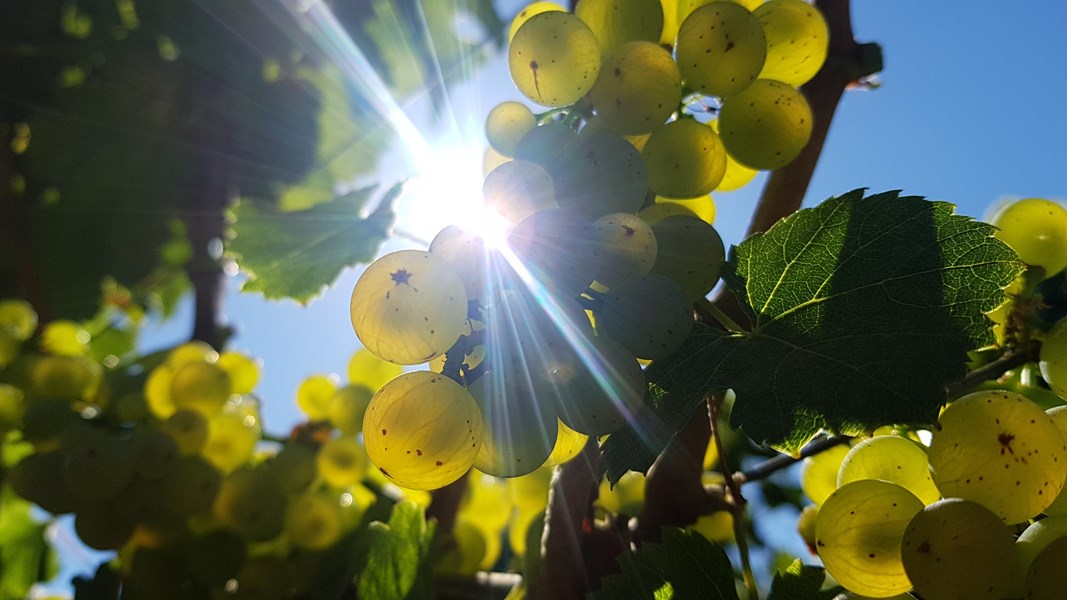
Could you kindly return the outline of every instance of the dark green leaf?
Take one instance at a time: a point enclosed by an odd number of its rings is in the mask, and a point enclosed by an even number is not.
[[[619,556],[622,573],[604,578],[600,590],[589,595],[590,600],[738,600],[732,566],[724,550],[695,532],[670,528],[663,528],[662,543],[647,543],[634,552]]]
[[[678,353],[647,368],[648,379],[668,392],[668,396],[652,408],[647,421],[659,431],[677,432],[707,395],[730,388],[737,393],[731,421],[753,439],[793,453],[822,429],[851,434],[891,423],[932,423],[945,399],[944,386],[964,376],[968,351],[993,341],[989,321],[984,315],[1004,300],[1003,290],[1023,269],[1013,251],[992,237],[993,227],[953,213],[953,205],[889,193],[863,198],[861,189],[797,213],[734,248],[723,275],[753,323],[752,332],[726,333],[698,326]],[[670,437],[661,433],[645,441],[640,431],[622,430],[604,444],[609,473],[615,477],[629,469],[646,471]]]
[[[429,599],[433,597],[431,565],[429,559],[434,533],[434,526],[426,522],[423,512],[411,501],[403,501],[395,505],[388,524],[377,522],[371,523],[366,532],[370,547],[366,565],[357,581],[358,594],[359,598],[373,598],[383,600],[408,600]]]
[[[842,589],[838,586],[825,591],[821,589],[825,580],[825,572],[822,567],[803,565],[798,558],[783,572],[776,572],[767,600],[832,600]]]
[[[300,211],[285,212],[266,203],[242,201],[233,209],[234,237],[228,249],[237,256],[239,264],[249,277],[243,289],[247,291],[257,291],[272,299],[289,297],[305,303],[332,282],[344,267],[372,260],[381,242],[387,237],[395,217],[393,203],[401,188],[397,184],[386,194],[375,211],[363,219],[358,213],[371,195],[373,188],[367,188]]]

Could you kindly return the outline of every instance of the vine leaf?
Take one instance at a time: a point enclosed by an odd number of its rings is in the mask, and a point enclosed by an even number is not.
[[[853,435],[888,423],[932,423],[945,399],[944,386],[964,376],[968,351],[993,342],[987,313],[1004,301],[1003,289],[1023,271],[1015,253],[993,236],[994,227],[953,213],[953,205],[890,192],[865,197],[860,189],[794,214],[733,248],[722,277],[754,324],[750,332],[730,333],[697,326],[679,351],[647,368],[648,380],[668,393],[652,405],[643,420],[610,437],[603,446],[609,477],[615,480],[628,470],[645,471],[707,395],[731,389],[737,394],[730,421],[754,440],[793,454],[822,429]]]
[[[366,565],[357,581],[358,597],[386,600],[404,600],[429,599],[433,597],[429,556],[435,528],[427,522],[421,509],[411,501],[402,501],[394,506],[388,524],[373,522],[368,526],[369,552]]]
[[[827,590],[821,590],[826,574],[822,567],[804,565],[798,558],[783,572],[776,572],[767,600],[832,600],[843,590],[839,585]]]
[[[305,304],[333,281],[344,267],[372,260],[383,240],[388,236],[395,218],[393,204],[402,189],[399,183],[387,192],[375,210],[366,219],[359,215],[360,208],[369,200],[374,188],[364,188],[303,210],[286,212],[266,202],[243,200],[232,209],[233,238],[227,246],[249,278],[242,290],[260,292],[268,299],[291,298]]]
[[[621,554],[618,559],[623,573],[603,578],[601,589],[589,595],[590,600],[680,599],[699,598],[710,600],[738,600],[732,567],[724,550],[695,532],[671,528],[663,528],[662,543],[646,543],[634,552]]]

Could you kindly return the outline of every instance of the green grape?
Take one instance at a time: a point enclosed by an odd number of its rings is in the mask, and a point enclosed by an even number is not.
[[[829,45],[829,31],[827,23],[818,8],[802,0],[770,0],[752,11],[763,27],[767,43],[767,52],[765,64],[759,74],[760,79],[777,80],[792,86],[799,86],[811,80],[826,61]]]
[[[443,260],[427,252],[403,250],[383,256],[367,267],[353,290],[350,312],[354,329],[364,347],[382,359],[399,364],[419,364],[446,352],[466,328],[467,300],[462,280]]]
[[[1067,538],[1067,516],[1051,516],[1034,522],[1023,531],[1016,540],[1019,558],[1019,578],[1024,578],[1039,555],[1056,540]]]
[[[1050,416],[1062,435],[1067,441],[1067,407],[1062,405],[1047,409],[1045,413]],[[1067,515],[1067,483],[1065,486],[1050,505],[1043,510],[1044,514],[1052,516]]]
[[[25,412],[25,402],[24,395],[21,390],[15,387],[4,383],[0,383],[0,438],[9,431],[20,426]]]
[[[646,41],[632,41],[619,46],[606,55],[596,82],[589,94],[603,128],[621,134],[633,135],[649,133],[664,124],[678,106],[681,99],[681,76],[677,66],[670,54],[657,44]]]
[[[1026,573],[1025,586],[1025,600],[1059,600],[1063,595],[1063,567],[1067,562],[1067,538],[1061,538],[1051,542],[1035,557]]]
[[[633,471],[629,471],[621,477],[613,487],[609,484],[606,478],[599,483],[598,496],[595,504],[609,512],[617,514],[635,515],[639,513],[645,501],[645,485],[646,479],[644,475]]]
[[[999,600],[1011,596],[1015,581],[1018,557],[1012,533],[999,517],[981,504],[958,498],[948,498],[931,504],[914,516],[903,533],[901,555],[905,570],[916,592],[926,600],[954,600],[960,598],[975,600]]]
[[[176,347],[168,354],[166,363],[175,369],[175,370],[187,364],[204,362],[215,363],[219,358],[219,354],[209,345],[201,341],[192,341]]]
[[[258,416],[249,414],[237,407],[231,405],[208,420],[208,435],[200,454],[222,472],[227,473],[241,466],[251,458],[260,439],[260,426]]]
[[[940,499],[941,495],[929,473],[927,453],[916,444],[904,438],[891,435],[880,435],[862,441],[854,446],[843,459],[838,475],[838,487],[857,480],[870,479],[884,480],[901,486],[914,494],[927,506]]]
[[[175,412],[165,421],[160,425],[161,429],[173,439],[177,445],[179,454],[185,456],[199,454],[206,443],[208,436],[208,422],[206,417],[200,412],[188,409]]]
[[[510,227],[537,212],[558,206],[552,177],[545,168],[537,163],[521,159],[516,159],[498,167],[486,176],[482,190],[486,207],[503,218]]]
[[[202,514],[211,510],[220,487],[222,477],[218,470],[199,456],[184,456],[174,462],[163,479],[167,508],[176,514],[185,516]]]
[[[373,393],[371,389],[362,385],[349,385],[338,389],[330,399],[327,409],[327,417],[332,425],[346,435],[355,435],[361,432],[364,415]]]
[[[912,587],[901,560],[901,543],[904,531],[911,519],[923,509],[922,502],[906,489],[888,482],[876,480],[853,481],[841,487],[828,496],[821,506],[816,521],[816,547],[828,573],[848,590],[873,597],[884,597],[908,591]]]
[[[735,536],[732,516],[729,511],[721,510],[707,515],[701,515],[697,519],[689,528],[703,536],[706,539],[721,544],[729,543],[735,541]]]
[[[810,107],[803,95],[798,90],[778,81],[761,79],[754,82],[743,91],[724,100],[719,115],[720,133],[726,152],[742,164],[754,169],[777,169],[793,161],[807,144],[812,132],[812,115]]]
[[[551,173],[562,163],[561,155],[563,151],[579,140],[575,130],[569,126],[559,122],[554,122],[541,125],[528,132],[520,141],[516,149],[515,160],[525,160],[539,164]]]
[[[596,314],[598,330],[619,343],[639,358],[650,360],[659,360],[665,358],[678,349],[688,336],[693,326],[692,303],[683,289],[671,279],[657,274],[650,274],[616,284],[604,297],[602,306]]]
[[[529,4],[518,13],[510,23],[508,37],[509,46],[517,32],[523,24],[534,16],[541,13],[554,11],[567,12],[564,7],[554,2],[539,0]]]
[[[56,356],[68,356],[72,357],[83,356],[88,353],[90,336],[83,326],[73,321],[67,320],[56,320],[45,325],[41,335],[40,346],[43,351]]]
[[[151,370],[146,378],[143,391],[148,408],[157,419],[166,420],[178,410],[171,399],[171,384],[175,369],[168,364],[164,363]]]
[[[816,505],[808,505],[803,507],[798,518],[796,529],[812,554],[817,554],[815,543],[815,528],[819,507]]]
[[[595,253],[591,221],[586,217],[565,209],[551,209],[538,212],[520,222],[508,239],[508,245],[532,276],[542,285],[564,296],[572,297],[584,291],[596,276],[600,268],[600,257]]]
[[[654,203],[642,209],[637,214],[642,220],[651,225],[670,217],[683,215],[695,217],[709,224],[714,224],[716,209],[714,200],[708,195],[703,195],[698,197],[689,199],[679,199],[656,196]]]
[[[61,474],[67,488],[74,497],[84,503],[97,503],[116,497],[134,478],[136,449],[133,443],[88,425],[78,425],[67,429],[62,435],[62,443],[67,459]]]
[[[228,373],[217,364],[206,362],[192,362],[179,367],[173,373],[170,383],[170,398],[176,408],[197,410],[209,417],[219,411],[232,394],[232,384]]]
[[[671,122],[652,132],[642,151],[648,174],[648,186],[659,195],[672,198],[691,198],[708,194],[721,182],[726,166],[726,153],[722,141],[710,127],[691,118],[683,118]]]
[[[3,368],[15,362],[21,350],[21,343],[12,335],[10,331],[0,326],[0,368]]]
[[[1040,369],[1042,377],[1049,385],[1055,393],[1062,398],[1067,396],[1067,319],[1061,319],[1048,331],[1040,349]]]
[[[488,546],[486,536],[480,528],[467,518],[461,516],[456,519],[449,542],[444,547],[443,553],[435,567],[435,571],[441,573],[452,573],[472,575],[477,571],[486,557]]]
[[[1021,260],[1029,265],[1043,268],[1046,279],[1056,274],[1067,266],[1067,211],[1058,203],[1048,200],[1036,198],[1029,198],[1016,201],[1000,209],[990,222],[1000,229],[994,235],[1014,250]]]
[[[564,464],[577,456],[585,446],[589,439],[588,435],[576,431],[567,426],[562,420],[557,419],[558,427],[558,431],[554,448],[543,466],[549,467]]]
[[[139,428],[134,431],[133,441],[135,456],[135,468],[137,476],[147,479],[157,479],[162,478],[179,455],[179,448],[175,441],[163,431],[155,429]]]
[[[497,152],[491,147],[487,147],[483,155],[482,166],[482,173],[483,177],[500,165],[510,162],[512,158],[503,156]]]
[[[507,536],[512,552],[517,556],[521,557],[525,555],[528,548],[532,548],[536,553],[539,549],[539,545],[530,544],[531,540],[540,540],[544,517],[545,513],[543,509],[536,509],[520,508],[513,515],[509,523]]]
[[[554,472],[553,468],[543,467],[527,475],[515,478],[506,479],[505,484],[507,488],[511,504],[517,508],[517,512],[536,512],[543,511],[547,504],[548,494]]]
[[[725,249],[720,236],[711,225],[695,217],[683,216],[671,216],[652,224],[651,228],[657,240],[661,240],[656,261],[650,271],[654,274],[665,276],[679,285],[692,303],[705,297],[718,281],[720,272],[725,259]]]
[[[629,213],[613,213],[599,218],[593,222],[593,230],[598,251],[601,255],[601,267],[597,280],[609,284],[618,280],[643,275],[651,270],[657,255],[657,239],[650,226],[636,215]]]
[[[347,366],[347,376],[350,384],[362,385],[373,391],[380,389],[383,385],[403,372],[402,367],[393,363],[384,361],[365,349],[361,349],[353,354]]]
[[[125,516],[137,526],[149,526],[155,529],[161,529],[165,526],[177,523],[180,528],[185,528],[185,519],[168,511],[166,505],[166,486],[162,478],[150,479],[135,477],[131,484],[124,489],[120,495],[106,503],[114,511]],[[172,472],[168,467],[167,474]]]
[[[560,207],[572,210],[590,218],[617,212],[636,212],[644,201],[648,186],[648,176],[639,151],[622,137],[608,132],[593,132],[579,136],[576,142],[558,150],[560,159],[548,168],[555,182],[556,199]]]
[[[486,272],[490,257],[484,240],[479,236],[455,225],[449,225],[440,231],[430,243],[429,251],[445,260],[459,275],[463,282],[469,300],[484,300],[488,292]]]
[[[117,511],[111,503],[92,504],[79,508],[74,518],[74,529],[81,541],[89,547],[99,550],[111,550],[119,548],[129,540],[133,533],[135,525],[128,516]]]
[[[294,495],[302,493],[309,488],[318,476],[317,462],[318,452],[306,444],[299,442],[289,442],[273,459],[269,464],[270,468],[274,471],[274,478],[278,483],[282,492],[287,495]]]
[[[844,443],[831,447],[815,455],[804,459],[800,479],[802,489],[809,499],[816,505],[821,505],[832,492],[837,489],[838,474],[843,460],[851,449]]]
[[[510,517],[512,510],[509,494],[509,488],[505,481],[515,481],[512,479],[504,480],[472,471],[468,479],[467,493],[463,503],[460,508],[460,514],[471,515],[476,518],[476,523],[490,536],[496,537],[506,525]]]
[[[944,497],[960,497],[982,503],[1008,523],[1018,523],[1035,516],[1053,502],[1067,479],[1067,444],[1053,420],[1035,404],[1021,395],[1004,391],[989,390],[971,393],[951,403],[939,417],[940,428],[934,432],[928,453],[931,475]]]
[[[733,191],[742,188],[753,180],[758,173],[757,169],[752,169],[740,163],[727,150],[726,155],[726,166],[723,178],[715,190],[721,192]],[[716,133],[719,133],[719,122],[717,118],[708,123]]]
[[[622,45],[629,42],[642,41],[657,45],[662,32],[664,18],[662,6],[658,0],[580,0],[574,8],[574,14],[585,23],[595,35],[604,56]]]
[[[248,547],[245,541],[237,534],[226,529],[215,529],[192,539],[189,544],[187,570],[194,580],[202,585],[210,587],[222,587],[230,580],[237,577],[248,558]]]
[[[263,542],[274,538],[282,533],[287,505],[287,499],[280,489],[270,469],[262,466],[234,471],[223,479],[214,503],[213,514],[219,522],[231,528],[248,541],[253,542]]]
[[[488,114],[485,127],[487,140],[492,148],[503,156],[508,157],[513,157],[518,143],[524,135],[537,126],[537,119],[526,105],[513,101],[505,101],[495,106]]]
[[[714,0],[661,0],[664,14],[664,23],[659,42],[662,46],[674,47],[680,25],[695,9],[707,4]]]
[[[319,451],[316,463],[317,470],[322,479],[335,488],[344,488],[355,484],[362,478],[367,466],[367,454],[354,437],[339,437],[331,439],[324,444]]]
[[[59,438],[68,428],[82,424],[82,419],[72,411],[69,400],[47,399],[39,399],[28,403],[23,418],[22,436],[27,441],[31,442],[38,451],[49,451],[60,447]]]
[[[68,457],[66,452],[58,451],[33,453],[25,457],[9,470],[5,472],[5,478],[20,497],[35,503],[44,509],[54,514],[71,513],[80,504],[68,490],[63,477],[57,477],[63,470]]]
[[[328,416],[328,408],[332,398],[338,389],[336,376],[318,374],[310,376],[301,382],[296,392],[296,399],[298,407],[312,420],[326,420]]]
[[[727,98],[740,92],[755,81],[764,64],[767,53],[767,44],[762,25],[747,9],[739,5],[726,2],[713,2],[695,9],[682,23],[678,31],[675,53],[682,78],[690,88],[709,94]]]
[[[91,397],[100,384],[101,372],[98,364],[83,356],[53,355],[27,355],[25,364],[28,368],[28,384],[26,390],[29,396],[37,398],[55,398],[74,399]]]
[[[260,366],[257,361],[241,353],[228,351],[220,354],[217,365],[229,375],[233,393],[242,395],[251,393],[258,382],[260,375]]]
[[[320,491],[302,495],[291,503],[286,516],[284,531],[295,546],[307,550],[313,551],[326,549],[338,541],[344,532],[344,513],[338,497],[328,492]]]
[[[29,302],[19,299],[0,300],[0,329],[9,333],[13,339],[20,342],[29,339],[37,328],[38,322],[38,315]]]
[[[492,370],[482,376],[467,389],[477,403],[483,418],[484,434],[482,445],[473,466],[481,472],[498,477],[516,477],[533,472],[547,460],[554,448],[558,431],[556,413],[550,402],[539,402],[530,380],[538,375],[529,371],[526,363],[506,360],[492,361]],[[522,357],[520,352],[516,357],[521,361]]]
[[[534,102],[547,107],[563,107],[574,103],[587,94],[595,82],[600,68],[601,54],[596,36],[578,17],[565,12],[549,11],[532,16],[517,31],[509,44],[508,63],[512,80],[521,93]]]
[[[441,375],[426,371],[417,371],[404,374],[391,381],[375,394],[367,410],[363,428],[366,451],[374,465],[391,480],[401,486],[418,490],[436,489],[453,482],[469,470],[478,454],[483,435],[482,418],[475,400],[457,383]]]
[[[616,341],[600,336],[592,339],[588,346],[583,347],[583,360],[578,363],[578,368],[558,379],[560,392],[556,399],[558,416],[567,426],[578,432],[593,436],[607,435],[616,431],[632,420],[643,403],[648,386],[640,366],[633,354]]]

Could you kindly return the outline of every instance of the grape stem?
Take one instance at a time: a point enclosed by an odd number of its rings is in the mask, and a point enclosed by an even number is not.
[[[1037,360],[1037,352],[1036,345],[1030,345],[1034,347],[1007,353],[989,363],[969,372],[964,378],[957,382],[946,386],[946,398],[953,399],[959,397],[981,382],[998,378],[1008,371]]]
[[[761,462],[751,469],[734,473],[732,479],[738,486],[748,482],[764,480],[776,472],[788,467],[808,457],[813,456],[833,447],[849,441],[852,437],[846,436],[824,436],[815,439],[803,447],[798,455],[779,454]]]
[[[719,459],[720,469],[725,479],[725,484],[728,492],[727,501],[732,516],[735,538],[742,564],[742,576],[748,595],[748,600],[759,600],[759,594],[750,559],[745,527],[745,513],[746,501],[741,493],[740,485],[729,465],[718,428],[718,418],[722,408],[723,393],[707,397],[708,418],[711,430],[711,436],[716,446]]]
[[[721,324],[725,328],[729,331],[739,333],[746,331],[728,315],[714,303],[705,298],[698,301],[698,305],[709,315]]]

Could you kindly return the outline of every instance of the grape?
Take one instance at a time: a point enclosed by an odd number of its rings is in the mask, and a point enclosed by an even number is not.
[[[664,276],[679,284],[689,301],[694,302],[706,296],[718,281],[720,272],[725,259],[725,250],[721,238],[711,225],[695,217],[681,216],[672,216],[654,223],[651,228],[657,240],[661,240],[656,260],[650,272]]]
[[[257,361],[241,353],[229,351],[220,354],[217,365],[229,374],[233,394],[247,394],[252,392],[258,382],[260,374],[260,366]]]
[[[337,390],[330,400],[327,410],[328,419],[332,425],[346,435],[354,435],[361,432],[363,420],[367,407],[373,394],[372,390],[362,385],[348,385]]]
[[[503,156],[490,147],[487,147],[483,155],[482,168],[482,173],[484,177],[486,175],[497,167],[510,161],[512,158]]]
[[[151,370],[146,378],[143,392],[148,407],[156,418],[166,420],[178,410],[171,399],[171,385],[175,369],[168,364],[164,363]]]
[[[459,515],[455,522],[451,537],[451,543],[444,546],[442,555],[435,566],[435,571],[445,573],[474,574],[479,568],[486,556],[488,547],[486,536],[480,528],[469,519]]]
[[[0,438],[10,430],[20,426],[25,409],[24,395],[20,389],[4,383],[0,383]]]
[[[501,165],[487,175],[483,184],[483,197],[487,208],[500,215],[511,227],[534,213],[558,206],[553,180],[546,169],[535,162],[517,159]]]
[[[846,445],[841,444],[831,447],[815,455],[804,459],[801,475],[801,488],[811,501],[817,505],[821,505],[832,492],[837,489],[838,476],[841,463],[851,449]]]
[[[589,436],[586,434],[580,433],[572,429],[560,420],[557,419],[558,427],[558,431],[555,445],[544,466],[554,466],[564,464],[577,456],[587,443]]]
[[[100,550],[110,550],[119,548],[129,540],[134,530],[135,525],[126,515],[119,512],[109,503],[90,505],[80,508],[75,516],[74,527],[79,539],[88,546]]]
[[[607,54],[623,44],[639,40],[654,44],[658,43],[663,27],[663,8],[658,0],[580,0],[574,8],[575,15],[587,24],[596,37],[603,54]]]
[[[829,43],[829,33],[827,24],[819,9],[802,0],[770,0],[752,11],[763,27],[767,43],[767,54],[765,63],[759,75],[760,79],[777,80],[792,86],[799,86],[809,81],[819,70],[827,58]]]
[[[522,137],[537,125],[537,121],[531,110],[522,103],[511,101],[506,101],[497,105],[489,112],[486,122],[486,137],[491,147],[503,156],[508,157],[513,157],[519,141]]]
[[[518,30],[523,24],[534,16],[545,12],[556,11],[567,12],[564,7],[554,2],[539,0],[529,4],[518,13],[512,21],[509,28],[508,41],[510,44]]]
[[[625,281],[616,285],[604,296],[602,306],[596,314],[598,330],[619,343],[639,358],[650,360],[659,360],[665,358],[678,349],[687,337],[693,326],[692,305],[684,290],[675,282],[661,275],[651,274]]]
[[[838,487],[853,481],[868,479],[877,479],[891,482],[903,487],[914,494],[925,504],[931,504],[940,499],[941,495],[929,473],[927,453],[915,443],[901,437],[890,435],[882,435],[863,440],[852,448],[842,461],[838,476]]]
[[[657,255],[657,239],[651,227],[636,215],[629,213],[613,213],[599,218],[593,224],[593,230],[601,258],[601,268],[597,280],[609,284],[613,281],[643,275],[651,270]]]
[[[160,430],[144,428],[135,429],[133,440],[135,455],[135,467],[137,476],[147,479],[157,479],[162,478],[179,455],[179,448],[173,439],[164,432]]]
[[[38,451],[49,451],[58,448],[60,444],[59,438],[68,428],[81,424],[82,420],[72,411],[69,400],[39,399],[28,404],[23,419],[22,435],[25,440],[31,442]]]
[[[547,504],[548,494],[554,472],[552,468],[543,467],[530,474],[520,477],[505,480],[510,500],[520,513],[535,512],[542,511]]]
[[[297,404],[310,420],[324,420],[328,418],[328,408],[332,398],[338,390],[336,376],[318,374],[310,376],[301,382],[296,392],[296,400]]]
[[[543,106],[560,107],[572,104],[587,94],[595,82],[600,68],[601,54],[595,34],[577,17],[566,12],[550,11],[533,16],[520,27],[509,44],[508,63],[512,79],[519,91],[531,100]]]
[[[193,515],[205,513],[211,509],[221,484],[221,476],[217,469],[198,456],[182,457],[175,461],[163,479],[167,508],[178,515]]]
[[[950,498],[933,503],[914,516],[903,533],[901,555],[906,572],[917,593],[927,600],[954,600],[960,598],[975,600],[999,600],[1011,596],[1016,576],[1017,552],[1012,533],[999,517],[980,504],[959,498]]]
[[[668,217],[685,215],[695,217],[709,224],[714,223],[716,210],[715,204],[711,197],[706,195],[690,199],[678,199],[656,196],[655,202],[639,211],[637,215],[648,224],[654,224]]]
[[[469,300],[484,300],[488,292],[487,287],[486,269],[491,260],[484,240],[479,236],[455,225],[449,225],[440,231],[430,243],[429,251],[445,260],[457,273],[463,281],[467,295]]]
[[[91,397],[99,385],[101,375],[99,365],[85,357],[60,355],[45,356],[27,356],[28,378],[26,391],[31,397],[42,398],[55,398],[74,399]]]
[[[69,428],[61,436],[67,459],[61,474],[66,487],[75,498],[86,503],[97,503],[116,497],[134,478],[135,452],[134,444],[88,425],[80,424]]]
[[[727,153],[732,156],[740,163],[753,169],[776,169],[793,161],[807,144],[812,132],[812,115],[810,106],[800,92],[784,83],[772,80],[761,79],[754,82],[743,91],[723,101],[719,116],[720,134]]]
[[[280,490],[287,495],[294,495],[302,493],[309,488],[318,476],[317,463],[318,452],[306,444],[299,442],[290,442],[279,452],[269,464],[270,468],[274,471],[273,476],[278,483]]]
[[[1067,319],[1061,319],[1050,329],[1042,343],[1040,350],[1040,369],[1042,377],[1059,397],[1067,397]]]
[[[725,172],[726,156],[723,143],[710,127],[691,118],[683,118],[671,122],[652,132],[642,152],[648,172],[648,186],[659,195],[674,198],[691,198],[707,194],[720,183]]]
[[[591,218],[617,212],[636,212],[644,201],[648,185],[648,176],[639,151],[622,137],[608,132],[593,132],[579,136],[576,141],[559,150],[561,159],[548,168],[555,182],[556,199],[560,207],[571,210]]]
[[[934,432],[928,453],[931,473],[935,482],[945,497],[961,497],[981,503],[1009,523],[1019,523],[1039,513],[1055,499],[1067,476],[1067,445],[1052,419],[1035,404],[1021,395],[1010,392],[989,390],[971,393],[951,403],[939,417],[940,428]]]
[[[293,545],[306,550],[322,550],[331,546],[340,539],[343,532],[343,511],[337,497],[327,492],[313,492],[302,496],[292,502],[288,510],[285,522],[285,531]]]
[[[219,358],[219,354],[209,345],[201,341],[193,341],[175,347],[167,356],[166,363],[175,369],[177,369],[186,364],[204,362],[215,363]]]
[[[201,453],[203,457],[222,472],[230,472],[247,462],[252,456],[260,437],[260,427],[258,418],[234,406],[227,406],[226,410],[211,417],[208,422],[208,435]]]
[[[216,529],[191,539],[188,555],[188,569],[191,576],[202,585],[220,587],[239,574],[248,557],[248,547],[244,540],[234,532],[224,529]]]
[[[353,291],[350,310],[354,329],[365,348],[384,360],[400,364],[419,364],[446,352],[466,328],[467,299],[461,278],[443,260],[427,252],[403,250],[383,256],[370,265],[359,279]]]
[[[384,361],[365,349],[362,349],[354,353],[347,366],[347,376],[350,384],[357,384],[362,385],[373,391],[380,389],[383,385],[403,372],[402,367],[393,363]]]
[[[166,433],[176,442],[179,454],[185,456],[197,454],[201,451],[207,441],[208,433],[208,422],[204,415],[194,410],[182,410],[174,413],[161,425],[161,429]]]
[[[1067,211],[1058,203],[1048,200],[1036,198],[1029,198],[1016,201],[1000,209],[990,222],[1000,229],[994,235],[1014,250],[1021,260],[1031,266],[1042,267],[1046,278],[1056,274],[1067,266]]]
[[[561,392],[557,397],[557,409],[560,420],[576,431],[592,436],[600,436],[615,432],[631,420],[643,403],[647,388],[643,372],[633,354],[618,343],[605,337],[594,337],[588,346],[583,347],[583,360],[568,377],[559,377],[559,388]]]
[[[29,303],[20,299],[0,300],[0,329],[9,333],[12,339],[22,342],[28,339],[38,327],[38,315]]]
[[[205,362],[192,362],[177,368],[173,373],[170,383],[170,398],[176,408],[197,410],[209,417],[218,412],[231,395],[233,389],[228,373],[217,364]]]
[[[1067,538],[1067,516],[1053,516],[1038,520],[1027,527],[1019,536],[1016,541],[1019,557],[1019,575],[1026,574],[1042,551],[1057,540]]]
[[[723,178],[715,190],[719,192],[733,191],[742,188],[753,180],[759,171],[750,168],[742,164],[727,151],[726,154],[726,166]],[[719,133],[719,122],[717,118],[708,123],[716,133]]]
[[[803,507],[798,517],[796,529],[812,554],[817,554],[815,543],[815,528],[819,507],[816,505],[808,505]]]
[[[873,597],[884,597],[908,591],[912,587],[901,561],[901,544],[904,531],[911,519],[923,509],[922,502],[906,489],[888,482],[876,480],[853,481],[841,487],[828,496],[821,506],[816,521],[816,547],[828,573],[848,590]]]
[[[15,361],[19,354],[21,349],[21,343],[15,339],[9,330],[0,327],[0,368],[6,367]]]
[[[318,473],[329,485],[338,488],[348,487],[358,482],[362,477],[367,465],[366,453],[354,437],[340,437],[331,439],[323,445],[318,454],[316,465]]]
[[[241,570],[236,579],[238,584],[236,598],[243,600],[282,600],[293,596],[292,589],[294,585],[291,565],[287,559],[269,554],[250,558]]]
[[[519,160],[524,160],[536,163],[551,172],[562,162],[561,158],[562,152],[577,141],[578,137],[571,127],[558,122],[541,125],[533,129],[522,138],[517,146],[514,159]]]
[[[261,466],[237,470],[230,474],[223,480],[214,504],[213,514],[221,523],[230,527],[249,542],[263,542],[277,537],[283,529],[287,501],[276,482],[270,469]]]
[[[521,508],[513,514],[508,527],[508,541],[513,553],[519,557],[524,556],[528,548],[536,553],[540,551],[540,541],[542,537],[545,513],[543,509],[525,509]]]
[[[486,474],[502,477],[515,477],[533,472],[545,462],[554,448],[558,431],[556,413],[550,402],[542,403],[536,396],[536,385],[530,380],[538,374],[528,372],[526,363],[504,360],[492,360],[493,369],[473,383],[468,390],[477,403],[483,417],[484,431],[483,443],[473,466]],[[519,352],[516,357],[521,361],[522,356]],[[527,348],[535,347],[531,343]]]
[[[618,514],[635,515],[639,513],[645,501],[645,488],[646,478],[642,473],[631,471],[623,475],[615,485],[611,487],[606,478],[600,482],[597,499],[595,503],[608,512]]]
[[[88,351],[90,336],[87,330],[76,322],[68,320],[56,320],[45,325],[41,334],[40,345],[43,351],[56,356],[84,356]]]
[[[634,135],[649,133],[665,123],[678,106],[681,99],[681,77],[677,65],[668,52],[656,44],[648,41],[633,41],[621,45],[606,55],[596,82],[590,92],[590,98],[604,128],[620,134]]]
[[[1026,574],[1025,586],[1026,600],[1059,600],[1063,594],[1063,565],[1067,563],[1067,538],[1060,538],[1048,544],[1033,560]]]
[[[520,222],[508,239],[508,245],[530,273],[540,284],[563,295],[572,297],[584,291],[594,279],[600,268],[600,257],[595,253],[591,221],[585,217],[564,209],[551,209],[538,212]]]
[[[510,518],[511,512],[511,502],[509,496],[509,488],[504,480],[472,471],[468,479],[468,489],[465,500],[460,509],[461,514],[477,515],[477,524],[482,527],[484,531],[493,535],[498,535]]]
[[[675,52],[682,77],[690,88],[709,94],[726,98],[743,90],[755,81],[764,64],[767,52],[767,44],[762,25],[749,11],[740,5],[724,2],[713,2],[695,9],[681,24],[678,33]]]
[[[66,452],[58,451],[33,453],[25,457],[10,470],[5,472],[5,476],[16,493],[23,498],[37,504],[42,508],[54,514],[61,514],[73,512],[78,503],[72,496],[65,483],[63,477],[57,477],[57,473],[61,473],[68,458]]]
[[[366,450],[372,462],[391,480],[404,487],[421,490],[443,487],[459,478],[472,466],[478,454],[483,435],[482,418],[475,401],[467,391],[453,381],[441,375],[426,371],[417,371],[402,375],[391,381],[375,394],[367,410],[363,427]]]
[[[726,510],[720,510],[707,515],[701,515],[697,519],[689,528],[703,536],[707,540],[722,544],[735,541],[735,537],[732,514]]]

